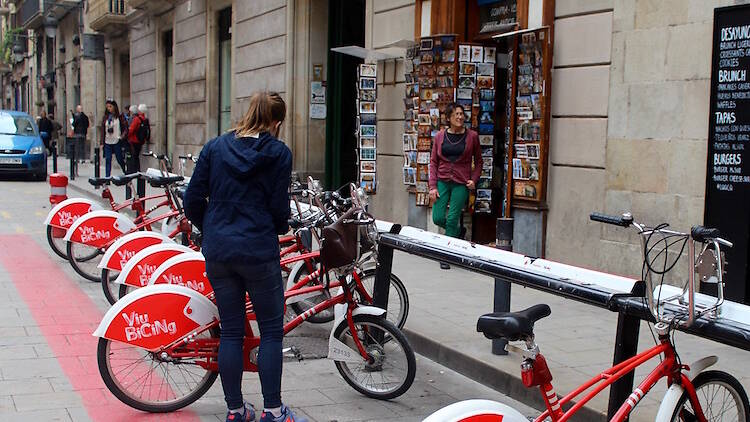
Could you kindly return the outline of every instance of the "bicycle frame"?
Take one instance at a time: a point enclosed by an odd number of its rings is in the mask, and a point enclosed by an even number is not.
[[[221,322],[216,320],[199,331],[191,334],[189,339],[185,338],[178,339],[155,352],[157,354],[166,353],[172,358],[195,359],[195,357],[206,361],[195,361],[196,364],[210,371],[218,371],[218,352],[219,338],[197,339],[193,338],[205,332],[217,328]],[[344,287],[342,292],[316,305],[304,313],[287,322],[284,326],[284,335],[289,333],[311,316],[340,304],[347,303],[346,316],[347,324],[351,332],[356,332],[353,320],[353,310],[358,306],[349,288]],[[256,318],[249,300],[246,304],[245,337],[243,344],[243,371],[257,372],[257,365],[251,359],[251,352],[260,345],[260,336],[255,335],[250,322]],[[316,290],[322,290],[323,286],[315,286],[307,288],[285,292],[285,299],[298,295],[306,294]],[[360,354],[364,360],[369,361],[370,357],[358,336],[352,336],[353,340]],[[361,293],[364,289],[358,276],[353,272],[355,287]],[[337,280],[339,286],[344,286],[341,280]]]
[[[602,391],[641,365],[657,356],[664,355],[663,359],[655,369],[651,371],[621,406],[611,420],[615,422],[625,421],[641,399],[665,376],[669,385],[678,382],[683,386],[689,395],[692,406],[698,413],[699,420],[705,422],[705,417],[702,412],[692,383],[682,371],[686,367],[677,363],[673,347],[668,338],[663,337],[659,344],[609,369],[594,377],[558,401],[551,383],[542,384],[540,388],[547,410],[538,417],[534,422],[542,422],[548,417],[554,422],[563,422],[568,420],[588,402]],[[567,411],[563,412],[561,406],[569,402],[594,386],[597,386]]]

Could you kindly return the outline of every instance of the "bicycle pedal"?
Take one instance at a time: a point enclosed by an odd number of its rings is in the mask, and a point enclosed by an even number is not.
[[[287,348],[282,349],[282,352],[285,357],[291,357],[296,359],[301,362],[304,358],[300,350],[296,347],[292,346]]]

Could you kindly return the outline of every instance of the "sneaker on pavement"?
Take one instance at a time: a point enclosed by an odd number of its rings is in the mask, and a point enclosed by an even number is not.
[[[238,413],[229,412],[227,413],[226,422],[251,422],[255,421],[255,412],[251,404],[244,402],[244,410],[242,414]]]
[[[259,422],[308,422],[308,420],[304,418],[296,416],[286,405],[282,405],[281,411],[281,415],[276,419],[270,412],[263,412],[260,417]]]

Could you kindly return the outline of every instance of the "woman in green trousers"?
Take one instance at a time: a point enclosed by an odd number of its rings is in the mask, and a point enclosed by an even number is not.
[[[449,120],[450,127],[439,132],[435,137],[432,148],[430,166],[429,189],[430,200],[433,204],[432,212],[433,222],[440,227],[444,228],[447,236],[454,237],[460,237],[460,219],[462,210],[466,203],[469,196],[469,190],[474,190],[481,173],[482,165],[482,156],[477,132],[464,127],[465,117],[463,106],[452,102],[446,108],[446,114]],[[451,268],[446,264],[441,262],[441,268],[446,269]]]

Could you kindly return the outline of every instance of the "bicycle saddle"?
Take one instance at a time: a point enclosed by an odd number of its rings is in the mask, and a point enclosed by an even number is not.
[[[153,187],[157,188],[160,187],[164,187],[184,180],[184,177],[180,176],[167,176],[169,177],[161,176],[155,176],[149,178],[149,184]]]
[[[535,322],[551,314],[550,306],[544,304],[538,304],[524,310],[516,312],[499,312],[482,315],[477,322],[477,331],[483,333],[487,338],[491,339],[504,338],[510,341],[525,340],[533,337],[533,327]]]
[[[129,182],[140,177],[142,175],[139,173],[133,173],[125,175],[113,176],[111,178],[111,182],[116,186],[123,186],[127,184]]]
[[[110,183],[112,178],[108,177],[93,177],[88,179],[88,182],[93,186],[97,186],[95,187],[106,185]]]

